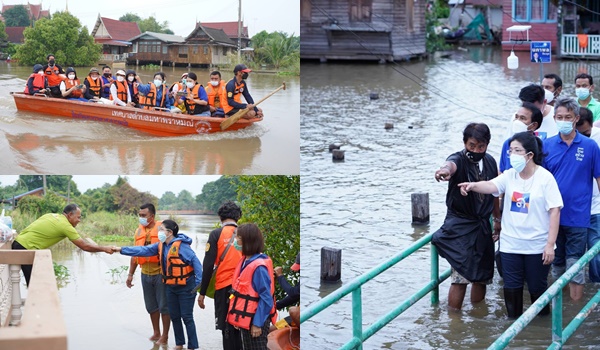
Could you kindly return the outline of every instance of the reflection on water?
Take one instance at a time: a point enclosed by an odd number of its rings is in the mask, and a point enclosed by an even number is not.
[[[449,59],[408,63],[400,65],[322,64],[302,64],[301,125],[301,205],[303,266],[301,271],[302,304],[308,306],[331,292],[336,287],[320,283],[320,249],[325,246],[342,249],[342,285],[347,283],[441,226],[446,211],[445,200],[447,184],[434,182],[433,174],[448,155],[463,148],[462,131],[467,123],[475,121],[487,123],[493,133],[488,152],[497,158],[505,135],[508,120],[518,106],[518,92],[525,85],[539,80],[539,66],[524,62],[518,71],[508,71],[500,65],[506,62],[505,53],[493,48],[470,48],[468,52],[458,52]],[[501,290],[503,282],[496,276],[483,303],[472,305],[467,294],[462,313],[450,313],[446,310],[449,280],[440,286],[440,306],[431,306],[428,295],[367,341],[364,349],[447,349],[486,348],[512,323],[506,318]],[[362,287],[364,329],[430,281],[429,249],[422,249]],[[337,348],[352,338],[351,296],[348,296],[302,325],[302,347],[306,349]],[[551,341],[550,318],[540,318],[511,344],[512,349],[545,349]],[[596,326],[600,319],[599,311],[594,311],[565,348],[578,349],[596,349],[600,341]],[[428,192],[430,200],[431,224],[424,227],[411,226],[410,193]],[[579,62],[565,61],[544,66],[545,72],[555,71],[564,78],[565,94],[574,95],[573,78],[582,68]],[[333,163],[327,146],[338,142],[346,151],[344,163]],[[574,303],[579,309],[584,305],[565,298],[564,317],[568,320],[574,316]],[[585,297],[589,299],[599,286],[586,285]],[[585,67],[590,73],[599,71],[600,63],[594,62]],[[441,272],[450,267],[445,260],[440,259]],[[384,130],[385,122],[394,122],[394,129]],[[379,94],[379,100],[369,100],[371,91]]]
[[[107,123],[49,116],[37,113],[17,111],[10,91],[22,91],[30,68],[11,66],[0,61],[0,151],[6,161],[2,171],[6,174],[41,173],[99,174],[119,173],[140,174],[299,174],[299,77],[279,77],[274,74],[251,74],[249,85],[253,97],[257,100],[268,94],[286,80],[287,89],[272,96],[260,105],[265,112],[264,120],[242,130],[206,135],[193,135],[174,138],[155,137],[139,131]],[[179,77],[186,70],[182,68],[165,68],[168,77]],[[199,81],[208,81],[209,70],[197,69]],[[138,70],[144,80],[150,80],[154,71]],[[223,79],[229,79],[231,74],[223,72]]]
[[[130,258],[119,254],[108,255],[103,253],[87,253],[75,248],[70,242],[52,248],[53,260],[69,269],[69,283],[59,290],[60,299],[68,334],[69,349],[105,350],[110,349],[159,349],[148,339],[152,333],[152,327],[144,303],[139,268],[136,272],[131,290],[125,286],[126,272],[113,276],[110,269],[117,269],[123,266],[129,266]],[[214,304],[207,298],[206,308],[202,310],[195,303],[194,310],[194,317],[201,349],[221,349],[221,332],[214,329]],[[192,247],[202,263],[204,248],[210,232],[219,220],[217,216],[193,215],[180,216],[186,223],[180,230],[193,239]],[[169,348],[176,346],[172,328],[169,335]]]

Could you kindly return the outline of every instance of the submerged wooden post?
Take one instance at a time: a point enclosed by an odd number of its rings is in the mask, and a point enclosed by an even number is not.
[[[389,129],[393,129],[394,127],[393,123],[389,122],[388,122],[386,123],[385,124],[384,129],[389,130]]]
[[[333,150],[332,151],[332,157],[334,161],[340,161],[344,160],[345,156],[345,150],[335,149]]]
[[[430,219],[429,208],[429,202],[428,193],[411,193],[412,217],[412,224],[423,225],[428,224]]]
[[[322,247],[321,252],[321,282],[336,282],[340,281],[341,277],[341,258],[342,250],[334,248],[326,247]]]
[[[331,152],[336,149],[340,149],[341,145],[334,144],[330,144],[329,147],[329,152]]]

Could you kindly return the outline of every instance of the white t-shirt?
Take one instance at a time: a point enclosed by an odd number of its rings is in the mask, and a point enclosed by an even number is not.
[[[596,180],[594,180],[593,183],[593,192],[591,210],[591,215],[600,214],[600,193]],[[594,127],[592,127],[591,135],[590,138],[594,140],[598,144],[600,145],[600,128]]]
[[[549,106],[550,108],[549,113],[545,116],[543,118],[541,126],[535,131],[537,136],[544,140],[548,138],[552,137],[558,134],[558,129],[555,122],[554,117],[554,106]],[[508,126],[508,132],[505,139],[507,139],[513,136],[512,128],[512,124],[515,118],[513,113]]]
[[[512,167],[491,181],[498,188],[498,193],[494,193],[495,197],[505,192],[502,219],[502,230],[500,236],[500,251],[505,253],[526,254],[538,254],[542,253],[547,241],[549,231],[550,219],[549,209],[554,208],[563,208],[562,198],[556,181],[551,173],[539,165],[533,176],[524,181]]]

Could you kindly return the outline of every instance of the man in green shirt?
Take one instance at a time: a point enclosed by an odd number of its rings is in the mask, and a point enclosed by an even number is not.
[[[575,78],[575,83],[577,99],[578,104],[582,107],[588,108],[592,113],[594,122],[600,120],[600,103],[593,98],[592,93],[594,90],[593,78],[589,75],[584,73],[579,73]]]
[[[16,238],[12,245],[12,250],[32,250],[45,249],[57,243],[66,237],[77,246],[85,251],[92,252],[104,252],[109,254],[113,253],[112,247],[104,246],[100,246],[83,239],[78,233],[75,228],[81,220],[81,209],[75,204],[69,204],[64,209],[62,214],[46,214],[42,216],[25,228]],[[32,265],[22,265],[22,270],[26,280],[27,285],[29,285],[32,267]]]

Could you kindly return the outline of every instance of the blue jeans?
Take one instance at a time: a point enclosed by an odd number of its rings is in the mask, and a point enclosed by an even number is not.
[[[588,250],[592,248],[600,239],[600,214],[591,215],[590,229],[588,227],[587,248]],[[592,259],[589,264],[589,276],[590,282],[596,283],[600,282],[600,254]]]
[[[561,275],[579,260],[585,253],[588,233],[588,227],[573,227],[560,225],[556,242],[555,258],[552,264],[552,274],[556,279]],[[571,283],[584,284],[585,282],[584,270],[582,270],[572,279]]]
[[[199,347],[195,323],[193,317],[193,310],[197,293],[193,291],[195,284],[194,276],[189,277],[185,286],[171,285],[167,285],[167,299],[169,312],[171,319],[175,336],[176,345],[182,345],[186,343],[181,320],[185,324],[188,338],[188,349],[196,349]]]
[[[550,265],[543,265],[542,254],[517,254],[500,252],[501,257],[504,283],[504,288],[522,288],[526,280],[530,294],[541,294],[547,289],[547,279]]]

